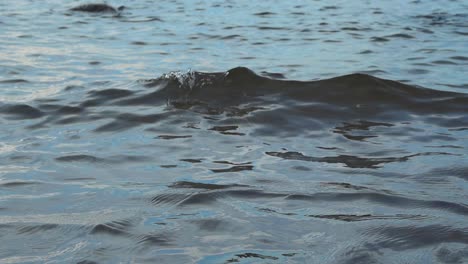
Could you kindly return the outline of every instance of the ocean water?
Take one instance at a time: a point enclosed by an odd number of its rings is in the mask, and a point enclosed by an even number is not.
[[[0,11],[0,263],[468,263],[468,5],[467,1],[339,1],[201,1],[106,1],[114,7],[125,6],[122,11],[90,13],[70,10],[85,1],[33,0],[1,0]]]

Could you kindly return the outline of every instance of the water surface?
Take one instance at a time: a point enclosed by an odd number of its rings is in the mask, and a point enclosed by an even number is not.
[[[68,10],[82,1],[6,1],[0,2],[0,239],[0,263],[413,263],[463,263],[468,261],[468,185],[467,138],[468,124],[467,65],[468,5],[462,1],[394,1],[390,4],[366,1],[300,1],[255,3],[251,1],[112,1],[112,6],[127,6],[120,14],[75,12]]]

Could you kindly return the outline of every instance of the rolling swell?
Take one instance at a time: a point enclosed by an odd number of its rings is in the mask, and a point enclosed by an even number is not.
[[[255,74],[252,70],[244,67],[237,67],[225,72],[206,73],[192,71],[185,73],[168,73],[156,79],[140,81],[142,88],[138,90],[128,90],[116,88],[90,91],[77,102],[29,105],[21,104],[0,106],[0,114],[9,119],[32,119],[41,121],[29,127],[33,129],[54,125],[69,124],[110,119],[114,121],[95,128],[96,132],[120,131],[147,124],[152,124],[172,118],[172,114],[180,114],[177,110],[181,110],[202,115],[224,116],[226,123],[237,123],[243,118],[248,118],[248,123],[257,127],[253,131],[264,135],[268,129],[268,134],[299,134],[304,131],[323,129],[325,123],[342,123],[346,126],[337,126],[336,130],[351,139],[364,140],[371,137],[354,136],[347,132],[357,128],[349,126],[354,122],[361,122],[362,127],[356,129],[366,130],[373,126],[392,127],[394,122],[411,121],[417,119],[425,122],[455,128],[468,127],[466,116],[460,116],[468,111],[468,96],[464,94],[434,90],[412,86],[363,74],[354,74],[318,81],[297,81],[273,79]],[[244,135],[242,131],[232,131],[243,126],[213,126],[212,129],[226,135]],[[159,107],[166,108],[144,114],[135,114],[131,107]],[[101,111],[101,107],[112,107],[121,106],[120,110]]]

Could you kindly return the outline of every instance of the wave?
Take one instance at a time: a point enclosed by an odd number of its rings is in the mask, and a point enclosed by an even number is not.
[[[66,99],[57,99],[52,104],[37,100],[28,104],[0,104],[0,115],[12,120],[28,119],[41,121],[29,125],[28,129],[37,129],[55,125],[65,125],[111,119],[108,123],[96,127],[95,132],[109,132],[125,130],[140,126],[164,122],[182,114],[193,115],[222,117],[226,125],[213,125],[210,129],[225,135],[236,136],[247,135],[238,124],[247,119],[249,124],[257,127],[253,132],[262,135],[280,135],[285,136],[296,135],[306,131],[325,129],[331,123],[343,123],[334,130],[351,140],[363,141],[372,139],[374,135],[355,135],[352,131],[367,131],[374,127],[392,127],[395,122],[417,120],[453,129],[462,129],[468,127],[468,94],[434,90],[379,78],[364,74],[353,74],[317,81],[301,81],[278,79],[259,75],[246,67],[238,67],[224,72],[203,73],[195,71],[166,73],[155,79],[138,81],[140,86],[133,90],[115,88],[90,90],[76,101],[71,102]],[[149,107],[153,112],[137,111],[138,107]],[[176,139],[179,135],[174,135],[169,139]]]

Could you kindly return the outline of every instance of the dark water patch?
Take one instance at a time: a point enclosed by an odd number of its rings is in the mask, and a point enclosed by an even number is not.
[[[232,125],[228,126],[215,126],[209,129],[210,130],[221,132],[225,132],[233,130],[237,130],[238,128],[238,126]]]
[[[131,162],[148,162],[151,158],[146,156],[142,156],[120,155],[116,155],[112,156],[109,158],[100,158],[95,156],[83,154],[78,154],[74,155],[70,155],[62,156],[55,158],[56,161],[63,162],[75,162],[96,163],[119,164],[121,164]]]
[[[33,35],[19,35],[18,38],[33,38]]]
[[[319,9],[319,11],[335,10],[340,9],[340,7],[336,6],[325,6]]]
[[[287,28],[281,27],[264,26],[263,26],[258,26],[257,29],[264,31],[268,31],[275,30],[273,31],[279,30],[277,31],[282,30],[288,30]]]
[[[80,260],[82,261],[78,261],[77,264],[97,264],[99,263],[91,260]]]
[[[370,128],[380,126],[386,127],[390,127],[394,126],[393,124],[380,122],[375,122],[363,120],[359,120],[359,121],[352,123],[344,122],[342,126],[340,127],[336,127],[336,129],[343,131],[362,130],[366,130],[367,132]]]
[[[256,253],[252,253],[248,252],[247,253],[239,254],[234,255],[238,258],[235,258],[228,260],[228,263],[238,262],[243,259],[249,259],[254,258],[252,259],[270,260],[277,260],[280,258],[273,256],[265,255]]]
[[[347,167],[354,168],[363,168],[376,169],[381,167],[380,165],[388,163],[397,162],[403,162],[407,161],[411,158],[423,155],[427,155],[425,153],[409,155],[408,156],[396,157],[370,158],[348,155],[342,155],[326,157],[318,157],[306,156],[299,152],[266,152],[266,154],[270,156],[277,157],[288,160],[297,160],[311,162],[339,163],[345,164]]]
[[[8,105],[0,106],[0,113],[8,116],[9,119],[36,119],[41,117],[45,114],[44,113],[38,109],[26,104],[19,104],[15,105]]]
[[[402,33],[396,33],[398,34],[394,34],[385,36],[385,38],[398,38],[409,39],[413,39],[414,37],[410,35]]]
[[[156,138],[161,139],[168,140],[179,139],[190,138],[193,136],[189,135],[161,135]]]
[[[360,215],[346,214],[335,214],[333,215],[308,215],[309,217],[335,220],[347,222],[353,222],[373,220],[405,220],[412,219],[410,220],[419,219],[423,219],[424,217],[420,215],[406,215],[402,214],[392,215],[380,215],[364,214]]]
[[[121,6],[117,9],[111,6],[110,5],[97,3],[98,4],[93,4],[89,3],[91,4],[85,4],[74,7],[69,10],[74,11],[84,12],[97,13],[104,13],[108,12],[113,13],[117,13],[117,11],[121,11],[126,7],[122,6]]]
[[[68,91],[83,90],[84,88],[83,86],[77,85],[67,85],[64,89],[64,91]],[[49,99],[55,99],[53,98],[45,98],[46,100]],[[45,99],[43,98],[39,99],[36,100],[40,100],[38,101]],[[56,99],[54,100],[59,100],[57,99]]]
[[[341,30],[350,31],[369,31],[373,29],[370,28],[366,28],[350,27],[342,27]]]
[[[0,187],[4,187],[8,188],[13,187],[19,187],[33,185],[41,184],[40,182],[32,181],[7,181],[9,182],[4,182],[0,183]]]
[[[170,164],[168,165],[160,165],[160,167],[165,168],[175,168],[179,166],[174,164]]]
[[[418,32],[419,31],[426,34],[434,34],[434,31],[430,30],[426,28],[418,28]]]
[[[88,92],[88,95],[93,98],[101,98],[106,100],[120,98],[129,96],[135,93],[133,91],[121,89],[111,88],[112,89],[98,90]]]
[[[195,224],[196,224],[200,230],[205,231],[211,232],[222,231],[228,231],[233,228],[232,224],[226,221],[217,219],[202,219],[200,220],[196,220],[191,222]]]
[[[291,168],[298,171],[312,171],[312,169],[308,167],[304,166],[294,166],[292,167]]]
[[[227,36],[220,37],[220,39],[225,40],[235,39],[238,38],[243,40],[247,40],[240,35],[234,34],[231,35],[227,35]]]
[[[180,159],[180,161],[182,161],[192,163],[200,163],[204,160],[202,159]]]
[[[276,13],[272,12],[264,11],[266,12],[261,12],[255,13],[252,15],[259,16],[269,16],[276,15]]]
[[[409,61],[423,60],[426,58],[424,57],[419,56],[417,57],[412,57],[405,59]],[[430,64],[425,64],[426,66],[430,66]],[[415,65],[420,65],[418,64],[412,64]]]
[[[343,41],[339,40],[325,40],[322,42],[329,43],[340,43]]]
[[[225,135],[236,135],[241,136],[245,135],[244,133],[236,132],[232,132],[232,130],[235,130],[239,127],[237,126],[216,126],[209,129],[210,130],[216,131],[218,132]]]
[[[6,80],[0,80],[0,84],[7,84],[22,83],[26,83],[30,82],[24,79],[8,79]]]
[[[394,125],[387,123],[372,122],[370,121],[361,120],[354,123],[349,123],[345,122],[342,126],[334,127],[336,128],[332,131],[335,133],[343,135],[346,138],[350,140],[363,141],[367,139],[377,137],[377,135],[353,135],[352,132],[356,130],[367,131],[369,131],[371,127],[381,126],[386,127],[391,127]]]
[[[237,163],[239,162],[222,161],[213,161],[213,163],[222,164],[237,165],[235,166],[244,165],[248,165],[252,163],[253,162],[243,162]]]
[[[430,67],[434,65],[430,65],[432,64],[419,62],[417,63],[413,63],[410,65],[417,66]]]
[[[424,147],[431,148],[446,148],[459,149],[463,149],[465,148],[461,146],[451,145],[440,145],[436,146],[426,146]]]
[[[366,233],[377,237],[377,241],[372,244],[379,248],[388,248],[399,251],[424,247],[445,243],[457,243],[468,244],[468,228],[458,228],[442,225],[430,225],[426,226],[412,226],[394,227],[388,226],[373,228],[369,228]]]
[[[468,61],[468,57],[462,56],[453,56],[451,57],[450,58],[450,59],[462,61]]]
[[[148,45],[148,43],[143,41],[134,41],[129,44],[141,46]]]
[[[71,155],[58,157],[54,160],[56,160],[60,162],[88,162],[92,163],[97,162],[105,162],[105,159],[98,158],[94,156],[90,155],[87,155],[81,154],[79,155]]]
[[[268,213],[272,213],[288,216],[294,216],[298,214],[292,213],[280,212],[276,210],[269,208],[258,208],[259,211]]]
[[[78,117],[74,116],[76,117],[72,117],[62,118],[53,122],[55,124],[60,125],[64,125],[78,123],[87,121],[89,119]],[[40,125],[36,127],[38,128],[42,126]]]
[[[233,184],[226,184],[224,185],[216,184],[203,183],[197,182],[181,181],[173,183],[168,187],[173,188],[187,188],[198,189],[215,190],[232,188],[239,187],[248,187],[247,185]]]
[[[468,130],[468,127],[461,127],[459,128],[454,128],[448,129],[451,131],[464,131]]]
[[[457,63],[447,60],[438,60],[430,62],[434,64],[445,65],[457,65]]]
[[[240,165],[238,166],[233,166],[229,168],[223,169],[211,169],[211,171],[215,173],[220,173],[233,172],[248,171],[253,170],[254,166],[250,165]]]
[[[376,42],[388,42],[389,40],[388,38],[382,37],[373,37],[372,36],[371,41]]]
[[[67,106],[62,106],[56,110],[56,114],[60,115],[77,114],[81,113],[83,110],[83,109],[79,107]]]

